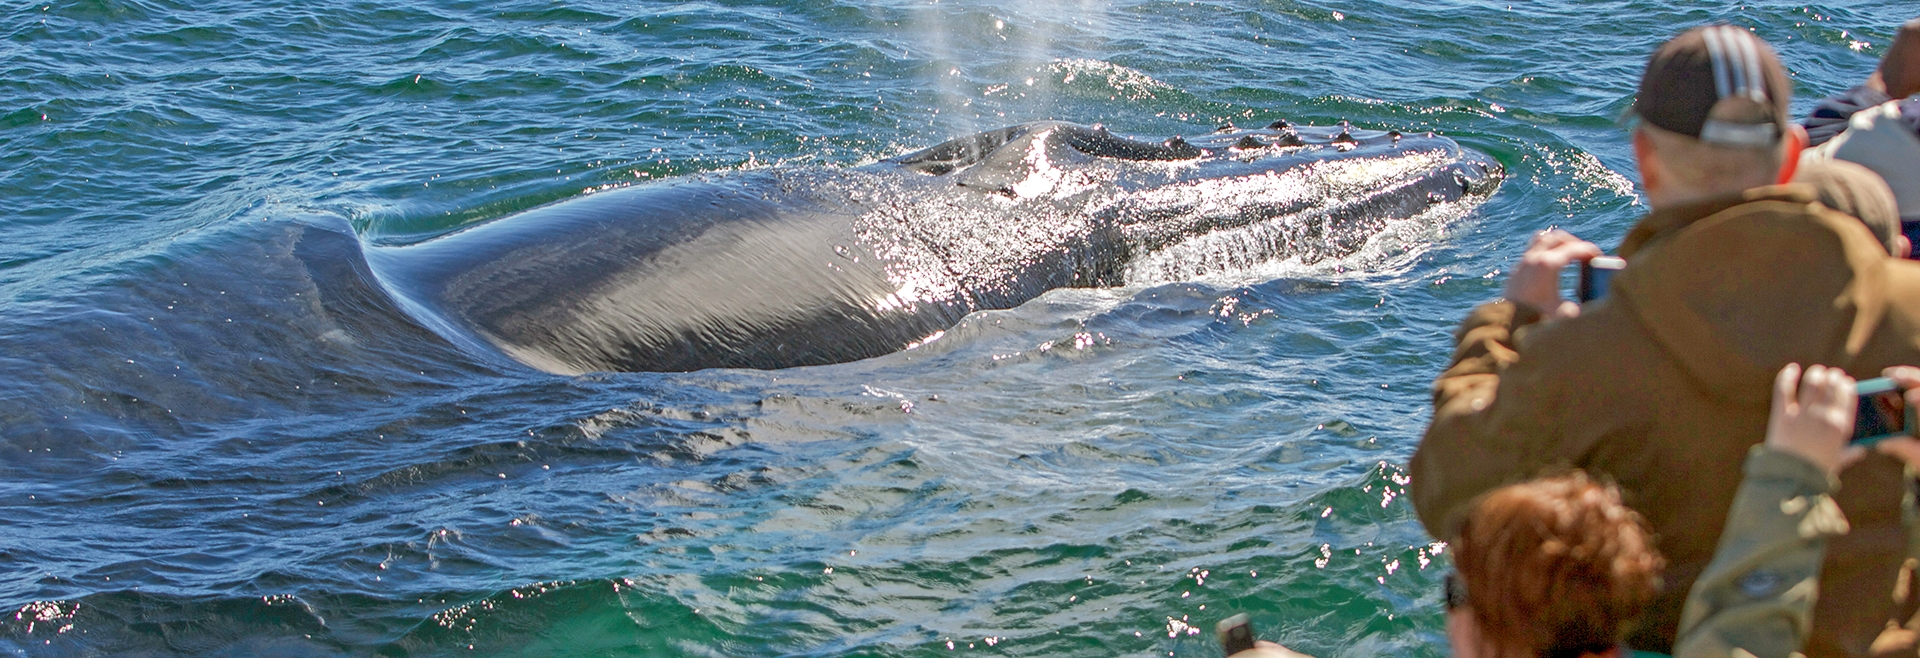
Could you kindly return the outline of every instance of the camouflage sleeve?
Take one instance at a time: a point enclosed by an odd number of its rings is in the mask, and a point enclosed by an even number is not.
[[[1830,495],[1838,484],[1805,459],[1757,445],[1749,452],[1744,475],[1713,559],[1691,589],[1683,609],[1674,654],[1677,658],[1713,658],[1739,656],[1788,656],[1799,652],[1808,634],[1820,568],[1829,538],[1847,533],[1848,523]]]

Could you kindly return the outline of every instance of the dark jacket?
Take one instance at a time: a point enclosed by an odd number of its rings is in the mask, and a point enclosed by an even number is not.
[[[1857,378],[1876,377],[1884,366],[1920,363],[1920,262],[1893,260],[1858,221],[1819,206],[1806,186],[1786,185],[1654,212],[1631,231],[1619,251],[1629,264],[1614,280],[1608,297],[1586,305],[1579,317],[1548,324],[1504,301],[1482,305],[1462,325],[1452,364],[1434,384],[1435,416],[1411,464],[1413,504],[1430,533],[1446,538],[1468,502],[1480,493],[1555,466],[1573,466],[1614,478],[1651,525],[1670,564],[1663,592],[1629,642],[1636,649],[1666,651],[1671,647],[1686,592],[1713,554],[1749,448],[1764,437],[1773,375],[1788,362],[1839,366]],[[1902,467],[1891,458],[1873,454],[1847,470],[1837,498],[1855,530],[1834,541],[1822,580],[1822,591],[1846,594],[1820,596],[1808,655],[1860,655],[1895,612],[1891,592],[1906,551],[1901,522]]]
[[[1884,92],[1862,85],[1820,100],[1802,124],[1808,132],[1810,147],[1820,146],[1846,130],[1852,115],[1861,110],[1894,100]]]

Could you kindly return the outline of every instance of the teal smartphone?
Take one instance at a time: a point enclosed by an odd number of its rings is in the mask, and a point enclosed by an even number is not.
[[[1856,382],[1859,398],[1852,442],[1861,445],[1869,445],[1888,438],[1903,436],[1920,436],[1920,427],[1915,427],[1920,421],[1920,415],[1907,403],[1904,390],[1889,378],[1875,378]]]

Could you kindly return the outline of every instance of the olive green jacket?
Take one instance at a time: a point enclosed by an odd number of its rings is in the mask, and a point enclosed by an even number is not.
[[[1745,461],[1745,477],[1738,490],[1712,561],[1695,581],[1684,604],[1673,656],[1680,658],[1784,657],[1798,653],[1809,635],[1821,564],[1830,538],[1848,532],[1846,519],[1830,495],[1839,484],[1804,459],[1762,446],[1754,446]]]

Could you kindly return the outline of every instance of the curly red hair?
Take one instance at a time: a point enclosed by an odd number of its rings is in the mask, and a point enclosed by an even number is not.
[[[1467,600],[1486,643],[1495,656],[1523,655],[1557,658],[1607,652],[1618,645],[1634,621],[1658,591],[1664,563],[1641,516],[1624,504],[1618,488],[1575,470],[1497,489],[1476,500],[1452,545],[1455,564],[1465,584]]]

